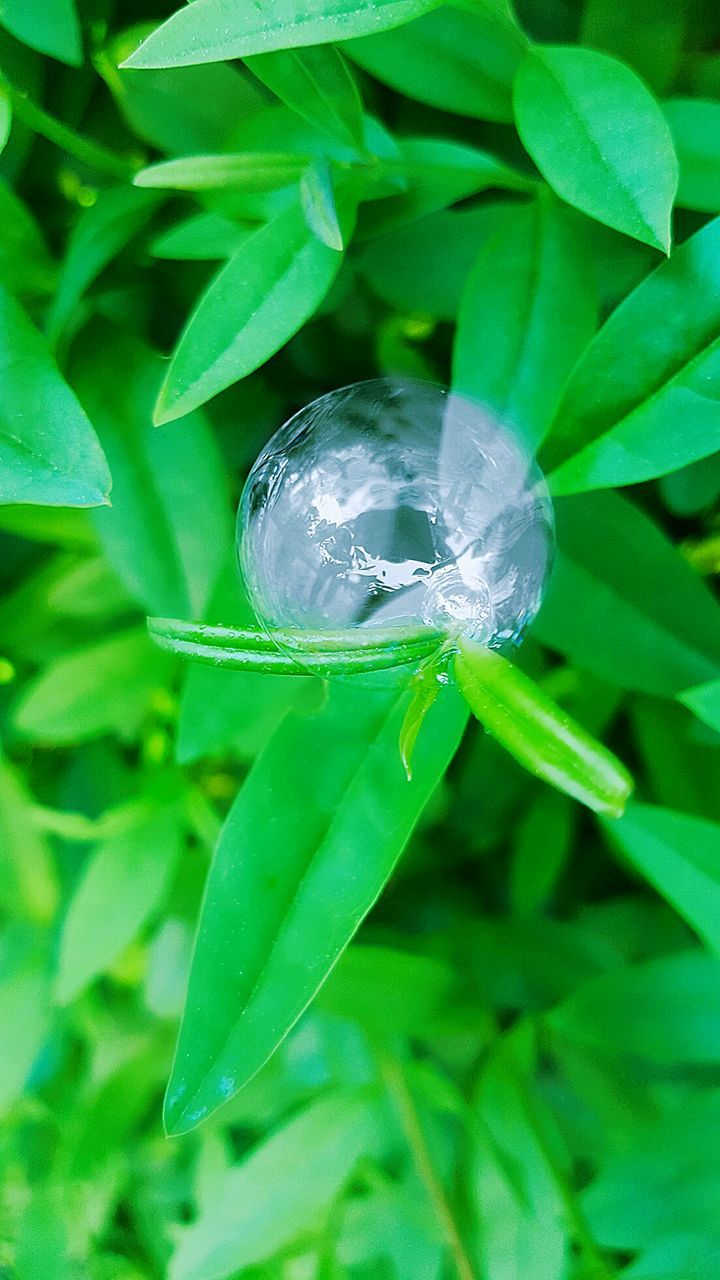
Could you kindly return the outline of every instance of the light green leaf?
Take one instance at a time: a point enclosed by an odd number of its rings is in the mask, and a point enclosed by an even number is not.
[[[96,642],[54,659],[38,676],[26,685],[15,707],[14,720],[17,729],[23,736],[39,742],[66,744],[81,742],[106,733],[115,732],[124,738],[132,738],[147,711],[152,692],[163,685],[167,660],[152,646],[143,629],[134,629]]]
[[[398,29],[349,41],[346,53],[365,70],[401,93],[437,108],[486,120],[510,122],[513,118],[511,90],[514,76],[527,47],[526,39],[518,27],[497,9],[476,5],[463,9],[444,5]]]
[[[20,776],[0,756],[0,899],[4,912],[38,923],[49,923],[57,907],[58,887],[52,853],[44,834],[37,825],[30,796],[26,792]]]
[[[550,471],[552,492],[561,494],[639,482],[673,471],[720,449],[720,219],[715,219],[677,249],[670,260],[660,266],[613,312],[577,366],[565,392],[540,462]]]
[[[634,866],[680,914],[713,951],[720,952],[720,824],[691,815],[648,805],[631,804],[621,820],[607,827],[608,836]]]
[[[250,152],[243,154],[197,155],[175,158],[154,164],[140,171],[134,178],[137,187],[194,191],[222,188],[243,191],[273,190],[287,186],[298,180],[308,162],[308,157],[279,153]]]
[[[342,262],[341,255],[319,242],[306,225],[299,203],[293,203],[247,239],[213,280],[192,313],[173,356],[156,404],[155,421],[162,424],[183,416],[235,382],[249,374],[271,356],[309,319],[327,292]]]
[[[339,252],[345,247],[336,204],[332,173],[329,165],[322,161],[317,161],[309,165],[302,177],[300,184],[300,198],[307,225],[320,242]]]
[[[276,9],[260,8],[251,0],[195,0],[195,5],[178,11],[141,44],[123,65],[135,68],[178,66],[225,60],[279,50],[329,43],[364,35],[398,26],[435,7],[439,0],[335,0],[298,0],[293,5]]]
[[[143,226],[149,219],[158,202],[158,196],[124,187],[117,187],[100,192],[95,203],[82,213],[72,233],[46,323],[46,332],[53,347],[70,321],[81,298],[89,286]]]
[[[12,107],[9,98],[0,89],[0,152],[3,150],[9,138],[12,125]]]
[[[673,696],[679,691],[720,674],[720,608],[704,584],[666,538],[643,513],[618,495],[607,493],[558,500],[556,504],[558,556],[545,601],[532,630],[541,641],[560,652],[581,669],[587,669],[613,685],[662,696]]]
[[[47,54],[73,66],[79,66],[82,62],[82,49],[81,34],[74,0],[3,0],[0,9],[0,23],[18,39],[40,53]]]
[[[316,128],[358,150],[364,150],[364,127],[362,103],[355,78],[339,50],[331,45],[321,45],[302,49],[283,49],[246,58],[246,66],[285,104]]]
[[[191,973],[187,1006],[166,1103],[166,1123],[170,1132],[181,1132],[194,1126],[255,1074],[312,999],[385,884],[423,808],[456,749],[465,723],[464,705],[450,689],[430,710],[428,728],[416,747],[412,782],[407,783],[396,746],[408,694],[335,686],[323,713],[303,720],[291,714],[257,761],[226,820],[210,874]],[[283,785],[283,814],[277,811],[276,788]]]
[[[632,779],[620,761],[549,698],[532,679],[498,653],[467,641],[461,641],[455,667],[459,688],[475,715],[489,732],[526,768],[539,778],[598,812],[614,818],[621,816],[633,786]]]
[[[678,695],[678,700],[686,706],[703,722],[720,733],[720,678],[686,690]]]
[[[95,528],[113,567],[134,597],[148,610],[185,613],[202,612],[223,563],[231,538],[231,521],[224,466],[214,436],[202,414],[193,414],[172,436],[154,429],[150,418],[163,366],[159,358],[139,341],[114,329],[96,327],[93,333],[86,333],[75,357],[73,378],[83,401],[94,418],[114,474],[113,507],[101,513]]]
[[[670,127],[679,161],[679,183],[677,202],[680,206],[704,212],[720,212],[720,102],[675,98],[662,105]]]
[[[0,503],[33,503],[54,506],[97,506],[106,502],[110,486],[110,475],[101,449],[88,418],[54,364],[46,344],[21,307],[4,289],[0,288]]]
[[[212,1204],[205,1206],[195,1222],[183,1231],[169,1271],[170,1280],[219,1280],[276,1255],[315,1227],[321,1227],[334,1199],[341,1192],[362,1155],[373,1148],[378,1121],[374,1099],[360,1093],[330,1094],[313,1103],[251,1150],[242,1163],[229,1169],[217,1182]]]
[[[55,996],[62,1004],[72,1000],[97,976],[108,969],[161,904],[166,893],[180,853],[182,830],[178,808],[165,798],[153,814],[100,844],[90,855],[67,911],[61,933]]]
[[[561,391],[575,362],[596,329],[597,311],[592,265],[585,257],[566,212],[549,199],[541,198],[526,206],[506,212],[498,229],[483,245],[467,282],[460,309],[453,353],[453,388],[476,399],[531,445],[536,447],[546,434]]]
[[[5,1047],[0,1059],[0,1115],[5,1115],[23,1091],[30,1070],[50,1027],[49,985],[43,943],[36,939],[36,954],[27,956],[15,963],[11,957],[0,957],[0,1036]]]
[[[163,232],[152,242],[151,251],[155,257],[186,260],[222,260],[231,257],[251,232],[249,228],[215,213],[201,213],[194,215]]]
[[[670,133],[659,107],[641,81],[627,66],[611,57],[580,47],[546,46],[536,48],[521,65],[514,86],[515,117],[521,139],[540,170],[557,194],[589,216],[668,253],[670,245],[670,215],[678,180],[677,162]]]

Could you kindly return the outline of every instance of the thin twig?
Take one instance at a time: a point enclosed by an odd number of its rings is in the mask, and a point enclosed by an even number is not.
[[[85,164],[122,180],[131,180],[139,165],[84,137],[46,112],[3,77],[0,81],[0,91],[9,99],[15,116],[35,132]]]

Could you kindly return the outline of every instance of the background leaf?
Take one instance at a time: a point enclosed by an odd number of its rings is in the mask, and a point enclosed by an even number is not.
[[[82,62],[81,32],[73,0],[3,0],[0,23],[18,39],[42,53],[48,54],[75,67]]]

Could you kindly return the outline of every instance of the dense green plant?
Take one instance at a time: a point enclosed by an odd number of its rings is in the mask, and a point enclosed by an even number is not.
[[[717,1280],[720,1092],[720,609],[711,589],[720,559],[720,18],[714,0],[481,0],[196,0],[173,13],[170,0],[4,0],[0,7],[0,539],[0,1276],[23,1280],[393,1280]],[[465,645],[454,682],[432,703],[421,682],[372,692],[362,683],[289,674],[285,659],[258,640],[234,563],[232,512],[254,455],[288,414],[324,391],[380,372],[437,379],[492,406],[538,453],[556,499],[558,556],[548,596],[510,679],[501,659]],[[610,749],[631,768],[637,792],[619,818],[623,788]],[[313,668],[324,677],[338,658],[329,639],[317,643]],[[342,646],[346,667],[385,662],[350,642]],[[211,666],[180,662],[176,654],[223,659]]]

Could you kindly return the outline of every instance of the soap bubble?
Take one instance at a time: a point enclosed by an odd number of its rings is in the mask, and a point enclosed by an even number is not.
[[[406,379],[384,378],[353,384],[322,396],[293,416],[272,438],[251,469],[238,514],[238,557],[251,601],[263,626],[313,632],[379,626],[417,629],[423,625],[495,648],[518,642],[539,609],[552,558],[554,531],[552,507],[545,480],[529,453],[489,410],[438,386]]]

